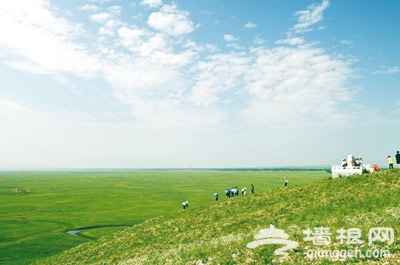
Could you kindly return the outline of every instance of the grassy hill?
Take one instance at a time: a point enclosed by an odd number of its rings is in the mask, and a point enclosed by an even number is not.
[[[330,180],[286,188],[278,188],[264,192],[220,200],[209,206],[197,207],[191,204],[188,210],[176,212],[174,216],[161,216],[93,241],[85,243],[50,258],[37,261],[37,264],[119,264],[123,265],[136,264],[269,264],[281,258],[273,252],[282,245],[264,245],[251,249],[246,247],[260,230],[269,228],[271,224],[287,233],[290,239],[299,243],[297,248],[288,251],[288,256],[279,264],[337,264],[333,258],[316,258],[312,260],[305,254],[320,249],[339,252],[360,250],[364,253],[376,253],[375,257],[353,257],[340,261],[345,264],[399,264],[400,257],[400,170],[389,170],[377,173]],[[304,241],[306,234],[302,233],[308,228],[315,231],[321,227],[329,228],[331,244],[324,246],[316,245],[310,241]],[[375,241],[368,244],[370,230],[378,227],[392,228],[395,233],[388,236],[394,241],[390,245],[389,238],[381,237],[383,242]],[[349,244],[345,241],[341,242],[337,230],[344,228],[349,236],[354,227],[361,230],[358,239],[363,241],[356,244]],[[377,253],[382,250],[389,251],[390,257],[383,258],[377,257]]]

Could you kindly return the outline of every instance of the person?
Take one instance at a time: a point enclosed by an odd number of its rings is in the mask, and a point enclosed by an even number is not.
[[[243,197],[244,196],[246,195],[246,187],[242,188],[241,192]]]
[[[400,169],[400,155],[399,151],[397,151],[395,156],[396,162],[396,168],[399,169]]]
[[[183,200],[182,203],[183,210],[187,209],[186,208],[186,201]]]
[[[389,169],[393,169],[393,160],[391,156],[389,155],[387,158],[388,163],[389,165]]]
[[[188,200],[186,200],[185,203],[186,209],[188,209],[189,205]]]
[[[251,184],[251,190],[253,194],[255,189],[255,188],[253,184]]]
[[[347,163],[347,159],[343,159],[342,162],[342,167],[345,168],[346,168],[348,164]]]
[[[238,195],[238,188],[236,187],[232,187],[231,192],[232,192],[232,196],[235,197]]]
[[[375,172],[381,171],[380,170],[379,166],[375,163],[373,163],[373,168]]]
[[[288,186],[288,177],[285,177],[284,180],[284,185],[286,189]]]
[[[215,199],[217,202],[218,200],[218,193],[214,193]]]

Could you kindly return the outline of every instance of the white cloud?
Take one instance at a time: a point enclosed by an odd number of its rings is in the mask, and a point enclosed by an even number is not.
[[[197,73],[194,76],[195,83],[191,89],[191,93],[188,97],[188,101],[195,105],[206,106],[217,103],[220,103],[227,100],[230,101],[230,96],[234,98],[234,94],[229,96],[225,95],[222,99],[221,94],[225,93],[230,94],[240,89],[242,82],[243,75],[246,73],[247,67],[249,67],[249,60],[245,53],[232,53],[228,54],[217,54],[210,56],[204,61],[198,63],[193,70]]]
[[[150,34],[151,33],[144,31],[146,30],[135,28],[131,28],[124,26],[123,26],[118,29],[119,40],[122,45],[132,51],[139,51],[141,45]]]
[[[112,15],[108,13],[104,12],[100,12],[102,13],[97,13],[92,15],[91,17],[90,15],[90,19],[95,22],[102,23],[104,23],[112,17]]]
[[[320,49],[304,48],[290,48],[278,47],[270,50],[260,49],[254,51],[257,56],[254,64],[250,66],[246,78],[247,89],[251,96],[248,107],[242,111],[244,119],[247,123],[274,127],[295,127],[299,129],[303,127],[323,124],[327,126],[340,123],[345,123],[348,119],[347,114],[340,109],[341,102],[351,101],[352,93],[350,89],[346,87],[346,80],[351,77],[352,73],[347,63],[331,58]]]
[[[164,5],[159,12],[153,12],[149,17],[147,22],[150,27],[161,32],[174,36],[179,36],[187,34],[191,32],[195,29],[194,23],[188,18],[189,12],[177,9],[176,5]]]
[[[162,122],[160,117],[177,117],[172,124],[184,123],[188,115],[178,114],[181,110],[190,114],[190,119],[205,123],[204,108],[212,108],[218,114],[216,119],[205,124],[216,124],[228,116],[225,107],[237,109],[248,123],[271,124],[277,125],[282,118],[289,120],[292,113],[296,114],[296,123],[325,121],[329,117],[336,120],[344,114],[338,107],[341,102],[349,100],[350,93],[345,86],[345,81],[350,75],[350,71],[346,63],[329,57],[321,50],[309,47],[291,48],[277,47],[273,49],[260,48],[227,53],[217,53],[218,49],[199,46],[195,43],[175,40],[170,36],[182,36],[194,30],[194,23],[188,18],[190,13],[178,9],[176,5],[164,5],[159,12],[152,13],[148,19],[148,24],[158,32],[124,24],[114,17],[120,14],[120,7],[114,6],[106,12],[91,15],[91,19],[105,25],[100,33],[112,36],[111,32],[116,32],[114,46],[101,46],[102,55],[91,54],[84,45],[75,41],[80,35],[79,26],[56,17],[39,1],[27,19],[23,15],[25,11],[16,6],[9,6],[21,13],[18,20],[7,15],[2,18],[4,23],[10,25],[21,39],[13,40],[12,32],[3,35],[2,45],[11,48],[20,59],[8,59],[8,65],[22,70],[45,74],[64,71],[87,77],[101,73],[110,86],[115,90],[114,95],[119,101],[130,106],[134,117],[151,122]],[[312,6],[309,18],[304,17],[299,20],[309,26],[320,20],[320,14],[329,2],[325,0],[321,6]],[[278,41],[277,44],[304,45],[304,39],[299,37]],[[34,39],[32,35],[39,36],[45,41],[36,44],[28,41]],[[225,34],[224,39],[229,43],[237,40],[233,35]],[[33,23],[37,16],[47,17],[46,21]],[[118,45],[128,50],[122,51],[113,50]],[[205,51],[209,52],[208,56],[199,56]]]
[[[248,22],[245,24],[245,28],[249,28],[250,29],[258,27],[256,26],[258,25],[252,22]]]
[[[323,19],[323,13],[325,10],[329,5],[329,0],[323,0],[321,4],[320,5],[314,4],[309,6],[308,9],[299,11],[294,15],[298,16],[298,24],[296,24],[293,28],[295,32],[295,33],[299,33],[306,32],[312,30],[311,26],[312,26],[319,22]]]
[[[0,17],[0,24],[8,26],[0,28],[0,47],[14,56],[8,56],[6,63],[10,66],[26,71],[30,70],[35,73],[53,73],[57,71],[66,71],[84,77],[90,78],[95,76],[98,71],[98,59],[94,56],[88,55],[85,45],[76,42],[76,39],[84,33],[80,25],[69,23],[65,19],[57,17],[50,11],[46,1],[32,0],[22,4],[19,2],[9,2],[0,6],[0,12],[3,13]]]
[[[142,0],[141,3],[142,5],[146,5],[152,8],[158,7],[162,5],[163,4],[162,0]]]
[[[183,66],[187,64],[195,54],[196,45],[191,45],[185,46],[185,43],[179,43],[181,42],[174,43],[167,35],[160,33],[154,33],[143,29],[122,27],[118,30],[119,40],[120,44],[131,51],[136,55],[136,59],[140,58],[145,61],[151,64],[174,66]],[[178,53],[174,52],[175,48],[176,48],[182,51]]]
[[[89,2],[94,3],[98,3],[102,4],[107,3],[113,1],[111,0],[89,0]]]
[[[123,24],[118,18],[121,12],[121,7],[119,6],[112,6],[107,8],[107,12],[102,12],[96,13],[90,16],[91,20],[98,23],[103,24],[103,26],[99,28],[99,34],[105,36],[103,35],[110,36],[114,36],[119,27]]]
[[[232,35],[230,34],[226,34],[223,36],[225,41],[229,42],[233,42],[239,40]]]
[[[70,23],[56,14],[44,1],[32,0],[27,2],[26,9],[8,2],[0,7],[0,24],[9,26],[0,28],[0,46],[7,65],[21,70],[54,76],[64,84],[69,84],[63,74],[87,78],[100,76],[107,82],[105,86],[121,105],[130,109],[129,120],[126,124],[98,122],[100,118],[80,112],[39,113],[13,102],[0,99],[0,120],[3,126],[4,117],[10,117],[7,124],[9,131],[0,133],[4,139],[20,131],[16,139],[30,139],[23,142],[38,151],[46,137],[56,150],[65,148],[65,144],[58,138],[58,134],[66,135],[67,151],[60,156],[67,161],[71,161],[72,154],[78,149],[83,151],[74,162],[85,161],[95,152],[96,158],[88,162],[98,165],[97,159],[107,162],[100,154],[105,151],[116,154],[123,149],[130,149],[124,153],[141,161],[146,161],[135,152],[143,155],[149,166],[155,166],[149,160],[155,153],[165,157],[170,154],[165,139],[171,139],[171,147],[185,151],[188,145],[204,148],[197,154],[209,154],[197,136],[200,130],[205,139],[219,140],[217,149],[234,151],[232,143],[244,138],[249,140],[248,150],[266,136],[265,132],[275,131],[283,127],[291,142],[296,140],[295,134],[309,130],[304,127],[312,128],[344,125],[352,119],[347,113],[351,107],[354,93],[345,82],[353,76],[348,62],[328,55],[324,50],[307,44],[302,37],[291,37],[277,41],[275,49],[264,47],[262,39],[255,39],[256,48],[252,47],[222,51],[214,44],[199,44],[185,37],[197,28],[189,17],[189,12],[178,9],[175,4],[162,6],[162,1],[141,1],[144,6],[161,7],[159,11],[151,13],[147,21],[150,28],[131,24],[120,20],[121,9],[116,6],[101,11],[93,6],[81,7],[85,11],[98,12],[89,17],[100,25],[97,33],[93,35],[79,24]],[[322,19],[322,12],[329,2],[324,0],[320,6],[310,6],[308,10],[297,13],[300,22],[294,27],[296,33],[305,32]],[[226,34],[223,39],[230,45],[238,40],[234,35]],[[51,130],[41,137],[41,129],[49,126]],[[22,123],[18,128],[12,128],[12,122]],[[264,138],[265,151],[276,144],[266,144]],[[257,26],[249,21],[245,27],[252,28]],[[398,67],[386,69],[394,73],[399,71]],[[245,138],[253,135],[253,128],[257,138]],[[267,135],[278,137],[279,132]],[[192,137],[185,132],[194,132]],[[103,40],[93,43],[89,42],[93,40]],[[11,113],[20,113],[14,117]],[[153,147],[144,146],[144,142]],[[134,167],[129,161],[123,161]]]

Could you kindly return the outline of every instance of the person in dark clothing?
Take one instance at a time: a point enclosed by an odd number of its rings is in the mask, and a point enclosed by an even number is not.
[[[255,191],[254,192],[255,188],[253,184],[251,184],[251,190],[253,194]]]
[[[396,168],[399,169],[400,169],[400,155],[399,151],[397,151],[395,156],[396,164]]]

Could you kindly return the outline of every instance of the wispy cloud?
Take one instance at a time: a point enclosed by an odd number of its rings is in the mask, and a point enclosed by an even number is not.
[[[353,45],[353,42],[348,40],[343,40],[339,42],[345,45],[349,45],[349,46]]]
[[[400,67],[398,66],[388,67],[382,66],[381,65],[380,70],[378,70],[372,73],[373,74],[396,74],[400,72]]]
[[[329,0],[323,0],[321,4],[320,5],[316,4],[309,5],[307,9],[298,11],[294,14],[298,17],[298,23],[293,27],[293,31],[296,33],[300,33],[307,32],[312,30],[312,26],[316,24],[322,20],[323,18],[323,13],[325,10],[329,5]]]
[[[310,47],[296,48],[277,47],[273,49],[258,49],[254,51],[257,57],[246,75],[246,88],[251,97],[248,107],[241,112],[248,123],[280,128],[293,127],[300,128],[304,126],[312,127],[323,124],[328,127],[332,122],[336,124],[346,122],[348,118],[345,112],[340,111],[340,103],[351,101],[350,90],[346,86],[346,79],[351,78],[352,72],[347,63],[330,57],[320,49],[314,49]]]
[[[296,45],[300,45],[304,43],[305,42],[303,38],[299,37],[295,37],[293,38],[288,38],[283,40],[279,40],[275,43],[277,44],[281,44]]]
[[[298,23],[294,25],[291,29],[288,30],[286,39],[276,41],[277,44],[300,45],[305,43],[304,37],[302,35],[313,30],[313,26],[323,20],[323,13],[329,6],[329,0],[323,0],[322,4],[314,4],[310,5],[307,9],[298,11],[294,15],[298,17]],[[324,27],[319,27],[320,30]]]

